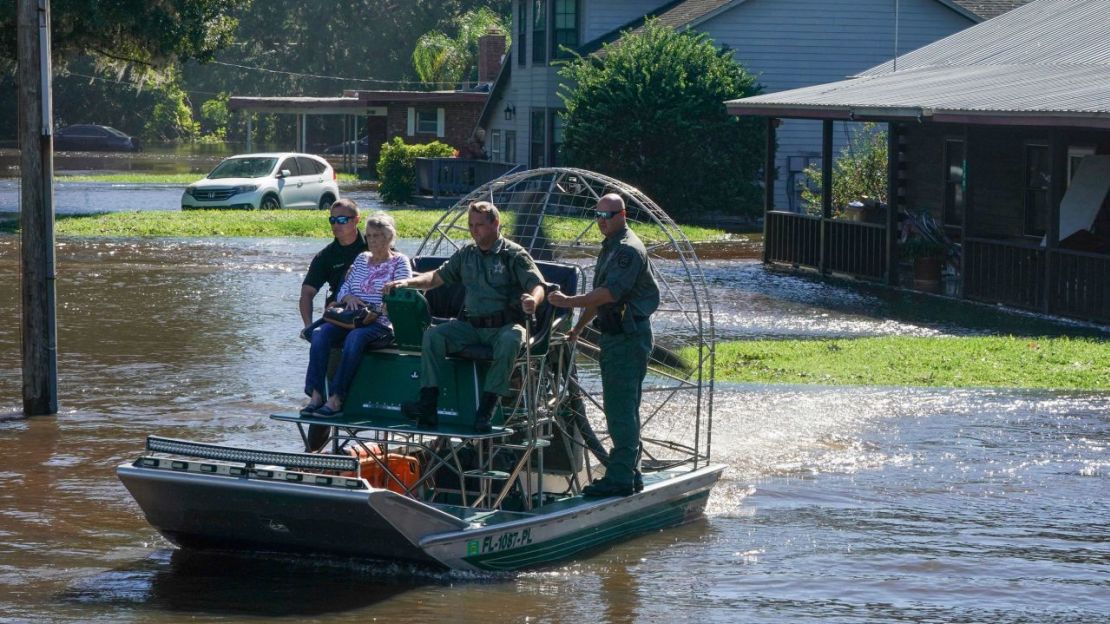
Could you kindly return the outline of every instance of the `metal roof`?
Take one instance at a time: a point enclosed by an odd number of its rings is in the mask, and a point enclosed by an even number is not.
[[[974,118],[981,123],[1027,123],[1110,127],[1110,0],[1039,0],[897,58],[897,72],[889,62],[848,80],[730,101],[726,104],[731,113],[831,119],[929,117],[939,121],[967,121]]]

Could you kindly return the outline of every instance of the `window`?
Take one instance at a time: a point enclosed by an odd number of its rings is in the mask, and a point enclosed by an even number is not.
[[[1044,145],[1026,144],[1024,151],[1024,228],[1023,233],[1028,236],[1044,236],[1048,221],[1049,187],[1051,178],[1048,147]]]
[[[547,63],[547,12],[545,0],[533,0],[532,57],[533,63]]]
[[[416,112],[416,125],[415,129],[417,133],[424,134],[438,134],[438,126],[437,111],[434,109],[418,109]]]
[[[502,130],[493,130],[490,132],[489,151],[490,160],[494,162],[503,162],[502,157]]]
[[[548,117],[550,124],[550,132],[551,142],[550,142],[547,162],[552,166],[559,166],[562,164],[561,147],[564,141],[565,125],[565,119],[562,111],[551,110]]]
[[[964,224],[965,202],[965,177],[964,173],[965,161],[965,145],[963,140],[955,139],[945,140],[945,149],[944,160],[945,164],[944,183],[945,192],[944,201],[944,225],[949,226],[960,226]]]
[[[513,163],[517,163],[516,150],[516,130],[506,130],[504,136],[504,143],[503,154],[504,158],[503,162]]]
[[[311,158],[305,157],[297,157],[297,160],[301,175],[314,175],[323,173],[324,167],[322,163]]]
[[[562,49],[563,46],[570,49],[576,48],[578,44],[578,26],[577,22],[578,6],[578,0],[554,0],[553,17],[553,30],[551,58],[566,58],[572,55]]]
[[[525,67],[527,58],[527,16],[528,0],[519,0],[517,22],[518,28],[517,39],[513,44],[517,46],[518,64]]]
[[[289,170],[291,177],[300,175],[299,169],[295,157],[290,157],[285,159],[279,167],[279,171],[284,170]]]
[[[530,122],[530,151],[529,164],[530,168],[537,168],[545,166],[546,144],[546,131],[547,127],[546,120],[546,109],[540,109],[531,111]]]
[[[1069,185],[1078,169],[1080,164],[1084,157],[1095,154],[1095,148],[1091,146],[1068,146],[1068,167],[1067,178]]]

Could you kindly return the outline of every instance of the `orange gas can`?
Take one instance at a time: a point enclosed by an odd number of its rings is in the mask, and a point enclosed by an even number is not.
[[[407,455],[395,453],[383,453],[379,447],[373,447],[368,451],[366,447],[359,445],[348,449],[349,454],[359,459],[359,476],[369,482],[371,486],[378,488],[386,488],[395,492],[403,493],[418,482],[420,478],[420,464],[417,458]],[[353,477],[354,473],[346,472],[343,476]]]

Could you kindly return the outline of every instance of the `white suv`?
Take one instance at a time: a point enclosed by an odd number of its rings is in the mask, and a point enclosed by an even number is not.
[[[181,199],[181,209],[229,208],[236,209],[318,208],[327,209],[340,196],[334,170],[324,159],[312,155],[296,153],[261,153],[232,156],[223,161],[203,179],[187,187]]]

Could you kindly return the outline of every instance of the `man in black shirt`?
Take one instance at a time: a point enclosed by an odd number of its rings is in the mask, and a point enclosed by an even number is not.
[[[305,330],[312,325],[313,305],[314,299],[320,288],[327,282],[329,290],[325,303],[325,307],[333,301],[353,261],[359,254],[368,250],[363,232],[358,229],[359,221],[359,206],[351,199],[340,199],[331,205],[329,220],[335,239],[314,257],[302,284],[299,302],[299,308]]]

